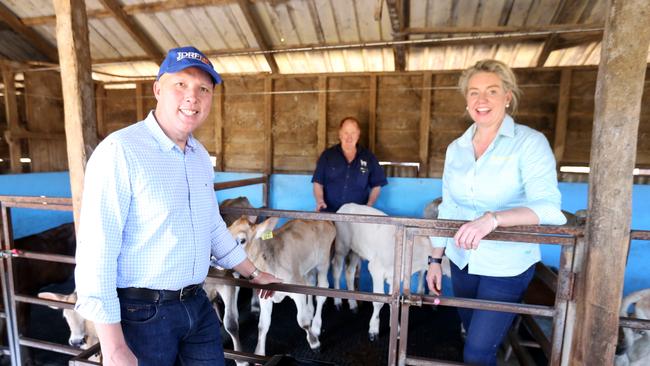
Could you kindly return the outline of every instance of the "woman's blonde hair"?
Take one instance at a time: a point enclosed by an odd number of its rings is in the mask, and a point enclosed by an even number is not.
[[[514,114],[517,110],[519,99],[521,95],[521,91],[518,87],[516,77],[511,69],[504,63],[500,61],[491,59],[485,59],[477,62],[462,73],[459,79],[458,85],[461,93],[466,97],[469,79],[476,74],[480,72],[487,72],[496,74],[501,79],[505,93],[509,91],[512,93],[512,99],[509,104],[509,113]]]

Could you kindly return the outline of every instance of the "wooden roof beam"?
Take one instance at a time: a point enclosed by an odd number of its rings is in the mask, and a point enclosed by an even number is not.
[[[0,20],[6,23],[14,31],[29,42],[32,46],[46,57],[48,61],[54,62],[58,62],[58,56],[57,49],[33,29],[26,25],[7,7],[4,4],[0,3]]]
[[[163,1],[125,5],[121,7],[128,15],[156,13],[157,12],[164,12],[179,9],[185,9],[193,7],[214,6],[224,5],[233,3],[237,0],[176,0],[174,1]],[[54,15],[49,16],[43,16],[24,18],[22,20],[25,25],[31,26],[49,24],[53,24],[56,20]],[[102,9],[87,10],[87,19],[107,18],[115,16],[111,11]]]
[[[402,41],[407,39],[407,35],[404,34],[405,24],[405,16],[404,7],[407,1],[408,0],[386,0],[387,8],[389,14],[393,37],[393,40],[398,41]],[[404,71],[406,67],[406,45],[396,45],[392,47],[394,51],[395,69],[397,71]],[[399,8],[401,4],[403,8]]]
[[[159,48],[152,38],[147,33],[144,29],[137,24],[131,16],[127,14],[117,0],[100,0],[103,6],[111,12],[111,13],[116,19],[139,45],[151,59],[157,62],[161,62],[165,58],[165,53],[159,49]]]
[[[260,50],[256,48],[247,48],[227,50],[203,50],[204,54],[209,57],[249,55],[263,53],[270,54],[274,53],[327,51],[334,50],[380,48],[393,47],[393,41],[386,42],[370,42],[360,43],[356,42],[348,43],[326,44],[313,44],[297,46],[281,46],[273,47],[267,50]],[[549,33],[540,33],[536,34],[516,34],[490,35],[475,37],[444,38],[428,39],[421,43],[414,43],[410,46],[419,47],[435,47],[483,44],[507,44],[511,43],[536,41],[541,42],[549,36]],[[569,34],[564,34],[558,40],[555,49],[560,49],[574,46],[583,43],[597,41],[602,38],[602,31],[581,32],[580,38],[569,37]],[[148,61],[145,57],[138,56],[134,57],[95,59],[93,61],[93,65],[112,63],[125,62]]]
[[[249,27],[251,30],[258,45],[262,51],[266,51],[270,50],[269,43],[265,37],[264,34],[259,27],[261,21],[259,16],[248,0],[238,0],[239,7],[240,7]],[[272,53],[264,53],[264,56],[271,69],[272,73],[279,73],[279,68]]]
[[[466,34],[499,33],[514,33],[537,32],[555,32],[560,33],[564,31],[578,31],[599,30],[602,32],[604,28],[602,24],[549,24],[545,25],[509,26],[481,26],[459,27],[451,26],[429,27],[411,27],[404,29],[404,34],[413,35],[419,34],[424,35],[443,35]]]

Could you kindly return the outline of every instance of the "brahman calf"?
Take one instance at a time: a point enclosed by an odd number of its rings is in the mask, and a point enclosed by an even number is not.
[[[335,288],[339,289],[343,262],[346,257],[351,258],[346,269],[346,279],[348,290],[354,290],[354,278],[356,267],[360,257],[369,261],[368,267],[373,283],[373,293],[384,293],[384,284],[386,280],[391,287],[392,285],[394,266],[394,251],[396,239],[396,227],[392,225],[373,224],[369,223],[335,222],[337,233],[335,244],[335,253],[332,262],[332,270]],[[429,238],[421,236],[415,236],[413,251],[412,273],[423,271],[428,268],[427,259],[431,251]],[[384,212],[369,206],[349,203],[342,206],[336,213],[367,215],[386,216]],[[369,340],[375,340],[379,332],[379,312],[384,303],[374,302],[372,314],[369,325]],[[349,300],[350,309],[356,312],[357,305],[355,300]],[[336,297],[335,304],[339,308],[342,300]],[[443,263],[443,273],[446,271]]]
[[[615,366],[635,366],[650,365],[650,332],[643,330],[636,330],[628,328],[621,328],[623,334],[622,341],[619,336],[619,344],[616,351]],[[620,316],[629,317],[628,309],[631,305],[635,305],[632,317],[640,319],[650,319],[650,289],[645,289],[630,294],[623,299],[620,311]]]
[[[275,232],[272,231],[278,220],[277,216],[270,218],[258,225],[252,224],[243,216],[228,228],[235,239],[244,246],[248,256],[261,271],[272,273],[286,283],[305,285],[313,285],[312,281],[316,275],[318,287],[328,288],[327,272],[329,267],[330,249],[336,233],[334,226],[331,222],[319,221],[291,220]],[[291,297],[296,304],[298,325],[305,330],[310,347],[317,350],[320,346],[319,338],[322,322],[322,308],[326,298],[318,295],[316,312],[314,316],[312,297],[307,295],[276,292],[271,299],[260,299],[260,314],[258,326],[258,342],[255,350],[256,354],[265,355],[266,336],[270,326],[273,303],[282,301],[286,295]],[[237,306],[229,306],[231,310]]]

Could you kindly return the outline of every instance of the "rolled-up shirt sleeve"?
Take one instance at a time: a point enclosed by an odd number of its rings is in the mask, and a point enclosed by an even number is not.
[[[243,262],[248,257],[242,246],[237,243],[227,228],[221,216],[218,211],[218,205],[216,219],[217,225],[215,230],[211,234],[211,254],[215,257],[217,265],[223,268],[230,269]]]
[[[520,156],[520,163],[522,179],[526,197],[526,204],[523,206],[532,210],[539,217],[539,224],[546,225],[562,225],[566,223],[566,218],[561,211],[561,194],[558,188],[555,158],[545,137],[540,133],[535,133],[528,137],[525,145],[524,150]]]
[[[108,138],[99,145],[89,160],[86,169],[76,255],[75,281],[78,299],[75,308],[83,317],[97,323],[117,323],[121,321],[119,303],[116,291],[117,261],[122,243],[122,234],[129,210],[131,191],[127,161],[121,146],[116,142]]]

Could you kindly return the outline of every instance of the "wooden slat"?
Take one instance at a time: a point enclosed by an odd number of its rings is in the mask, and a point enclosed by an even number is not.
[[[22,128],[18,128],[15,130],[10,130],[5,133],[5,137],[9,139],[18,140],[27,138],[28,139],[56,140],[61,140],[65,139],[65,133],[40,132],[34,132],[28,131]]]
[[[258,45],[263,52],[270,49],[270,42],[266,40],[265,33],[259,28],[259,24],[262,24],[261,20],[259,16],[248,0],[238,0],[238,3],[246,20],[248,25],[251,30]],[[279,73],[279,69],[274,57],[271,53],[264,53],[264,56],[271,69],[272,73]]]
[[[116,19],[152,60],[159,62],[162,61],[165,55],[159,48],[155,42],[142,27],[135,22],[131,16],[127,14],[119,3],[115,0],[99,0],[105,8],[111,12]]]
[[[585,229],[586,249],[583,268],[577,270],[577,293],[582,296],[577,297],[575,326],[564,331],[572,335],[571,350],[562,350],[569,355],[566,364],[577,365],[610,365],[614,359],[618,335],[619,315],[627,257],[630,241],[633,178],[631,174],[635,164],[636,146],[650,39],[650,2],[646,0],[611,0],[609,6],[595,95],[594,123],[592,137],[588,200],[589,216]],[[560,359],[550,359],[551,364],[559,364]]]
[[[218,171],[224,171],[224,160],[223,156],[224,152],[223,143],[223,110],[224,92],[223,83],[215,86],[213,102],[214,104],[214,116],[213,116],[215,125],[214,130],[216,169]]]
[[[39,34],[31,28],[27,26],[7,7],[4,4],[0,3],[0,21],[4,22],[16,32],[27,40],[31,45],[45,56],[49,61],[56,62],[58,61],[57,49],[46,40]]]
[[[376,131],[377,109],[377,84],[378,80],[376,75],[371,75],[370,78],[369,99],[368,116],[368,124],[369,122],[368,131],[368,144],[370,151],[375,152],[376,150],[375,143],[376,145]]]
[[[10,161],[10,171],[13,173],[18,173],[22,172],[22,168],[20,160],[21,156],[21,147],[19,137],[13,135],[14,132],[19,130],[19,117],[16,96],[14,74],[8,67],[2,67],[2,75],[4,87],[4,101],[7,126],[7,130],[4,135],[9,147]]]
[[[272,129],[273,107],[273,79],[269,77],[265,78],[264,91],[264,135],[265,139],[264,144],[264,174],[270,174],[273,172],[273,142]]]
[[[136,85],[135,94],[136,110],[137,120],[139,121],[144,119],[145,117],[144,104],[144,96],[143,83],[141,82],[137,82]]]
[[[566,69],[561,72],[560,90],[558,100],[558,105],[556,114],[555,129],[555,134],[553,150],[554,151],[555,159],[558,165],[562,162],[566,145],[566,138],[570,101],[571,81],[572,73],[571,69]]]
[[[85,166],[88,159],[97,144],[97,139],[93,83],[91,75],[90,49],[88,36],[89,32],[85,12],[77,9],[85,9],[85,2],[81,0],[52,0],[57,18],[57,43],[61,58],[60,63],[65,117],[65,126],[70,179],[75,225],[78,229]]]
[[[327,80],[327,76],[320,76],[318,82],[319,93],[318,106],[318,115],[319,115],[317,131],[317,150],[319,154],[323,152],[327,146],[327,89],[328,85]]]
[[[432,77],[432,73],[428,72],[423,74],[422,91],[421,114],[419,130],[420,130],[419,147],[419,151],[420,169],[418,173],[418,177],[427,177],[428,173],[429,136],[431,120],[431,109]]]

